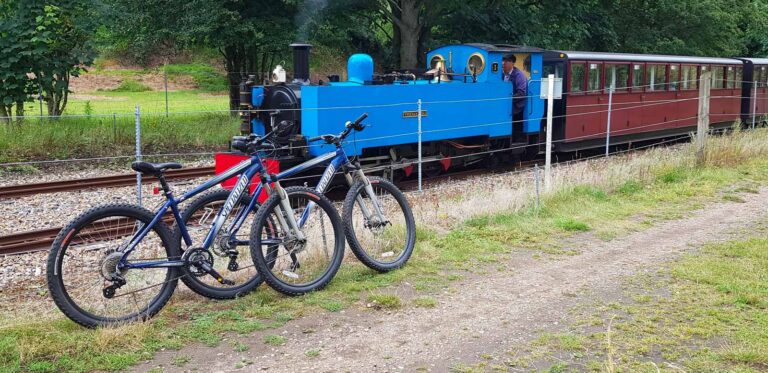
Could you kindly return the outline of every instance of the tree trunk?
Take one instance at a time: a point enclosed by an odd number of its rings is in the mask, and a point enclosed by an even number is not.
[[[403,69],[411,69],[418,66],[419,39],[421,35],[423,26],[420,21],[421,0],[400,0],[401,17],[394,23],[400,28],[400,67]]]
[[[0,121],[4,122],[8,125],[11,121],[10,114],[12,109],[12,105],[10,105],[0,104]]]

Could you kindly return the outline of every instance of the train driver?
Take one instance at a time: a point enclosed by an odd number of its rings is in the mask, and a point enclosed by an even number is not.
[[[527,78],[526,74],[515,66],[516,60],[515,54],[508,54],[502,57],[502,79],[506,82],[512,82],[514,87],[512,116],[513,126],[513,136],[515,141],[523,141],[522,135],[523,131],[523,115],[526,104],[527,88]]]

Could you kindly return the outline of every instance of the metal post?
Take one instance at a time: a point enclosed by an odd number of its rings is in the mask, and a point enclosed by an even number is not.
[[[165,100],[166,117],[168,117],[169,110],[168,95],[168,81],[167,68],[167,64],[168,63],[164,64],[164,80]]]
[[[417,105],[417,110],[418,126],[417,130],[418,136],[418,191],[421,192],[423,191],[422,186],[422,100],[418,98]]]
[[[547,193],[551,188],[551,163],[552,141],[553,112],[554,92],[554,84],[555,78],[554,74],[549,74],[548,79],[547,109],[546,145],[545,166],[545,173],[544,188]]]
[[[605,152],[605,156],[608,157],[609,155],[610,136],[611,130],[612,105],[613,94],[615,89],[615,83],[613,83],[609,89],[609,97],[607,117],[607,126],[606,137]]]
[[[539,167],[537,162],[534,167],[535,184],[536,198],[536,202],[537,210],[540,210],[541,206],[540,193],[540,172]]]
[[[709,128],[710,96],[712,77],[712,72],[706,72],[701,75],[700,84],[698,115],[697,138],[697,162],[702,165],[704,158],[704,150]]]
[[[753,100],[752,123],[751,128],[754,129],[756,124],[756,120],[757,100],[757,95],[758,81],[754,81],[753,84],[753,93],[754,91]]]
[[[136,160],[140,162],[142,158],[141,153],[141,142],[140,119],[140,107],[137,103],[135,113],[135,132]],[[137,202],[140,207],[142,203],[142,176],[140,172],[137,172]]]
[[[116,113],[113,113],[113,141],[117,142],[117,138],[116,121]]]
[[[43,100],[42,87],[40,83],[39,85],[39,104],[40,114],[40,118],[39,122],[42,123],[43,117]]]

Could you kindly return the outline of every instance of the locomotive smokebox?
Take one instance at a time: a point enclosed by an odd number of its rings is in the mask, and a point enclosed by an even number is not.
[[[293,51],[293,61],[294,79],[294,83],[304,84],[308,84],[310,78],[309,71],[309,58],[312,45],[304,43],[294,43],[290,45]]]

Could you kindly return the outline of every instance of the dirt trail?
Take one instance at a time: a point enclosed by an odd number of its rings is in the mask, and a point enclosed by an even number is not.
[[[166,372],[195,370],[216,371],[235,371],[244,360],[253,363],[238,370],[301,371],[351,371],[355,372],[412,371],[425,368],[430,371],[443,372],[461,362],[476,363],[479,354],[500,351],[531,340],[542,330],[550,329],[568,320],[568,309],[594,295],[618,293],[622,278],[657,266],[703,243],[730,240],[744,234],[750,226],[768,216],[768,190],[761,190],[759,194],[744,195],[745,203],[723,202],[689,214],[683,219],[663,222],[649,229],[608,242],[600,241],[587,234],[568,239],[567,245],[580,250],[582,254],[550,260],[535,260],[524,254],[513,254],[508,264],[508,271],[500,272],[494,268],[486,274],[469,275],[454,286],[454,290],[437,296],[438,306],[431,309],[410,307],[391,313],[361,309],[351,309],[337,313],[324,313],[290,322],[280,329],[229,338],[251,345],[248,351],[237,353],[227,341],[214,349],[193,344],[179,351],[165,351],[157,354],[156,358],[134,368],[141,372],[160,365]],[[287,344],[277,347],[265,345],[262,340],[264,334],[279,334],[287,338]],[[172,365],[175,356],[187,355],[192,359],[182,367]],[[304,353],[310,350],[319,350],[319,355],[310,357]],[[408,284],[394,292],[409,293]]]

